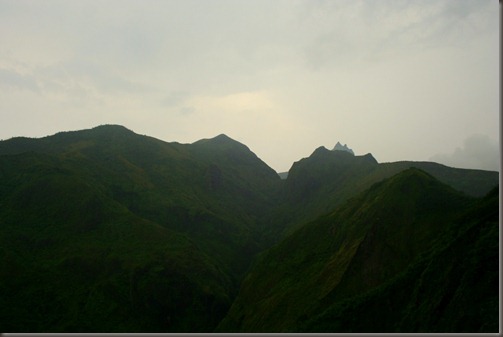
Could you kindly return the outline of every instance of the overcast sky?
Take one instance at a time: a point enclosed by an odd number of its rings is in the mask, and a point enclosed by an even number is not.
[[[358,156],[371,152],[379,162],[406,160],[433,160],[454,166],[497,170],[499,165],[499,3],[495,0],[354,1],[330,0],[268,0],[78,1],[0,1],[0,140],[17,136],[40,137],[61,131],[84,129],[103,124],[121,124],[134,131],[164,140],[189,143],[223,133],[245,144],[271,167],[280,172],[289,170],[293,162],[308,156],[320,145],[332,149],[337,141],[348,145]]]

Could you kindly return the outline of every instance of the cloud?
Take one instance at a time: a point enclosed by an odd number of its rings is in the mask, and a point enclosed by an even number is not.
[[[122,94],[143,93],[148,89],[148,85],[132,80],[125,74],[121,71],[93,61],[81,59],[74,59],[67,62],[63,62],[50,66],[42,68],[35,68],[34,72],[36,76],[53,85],[54,90],[57,86],[54,84],[59,84],[59,87],[62,91],[76,83],[90,88],[103,94]]]
[[[23,74],[13,70],[5,69],[0,68],[0,85],[11,89],[15,89],[28,90],[38,92],[39,90],[38,84],[34,78],[28,75]]]
[[[413,159],[422,160],[437,152],[448,152],[472,132],[496,138],[498,133],[498,5],[491,0],[426,0],[419,2],[403,0],[370,1],[366,0],[212,0],[157,1],[113,0],[98,4],[86,1],[49,0],[44,2],[0,0],[0,133],[0,137],[45,135],[67,129],[79,129],[105,123],[123,124],[136,131],[166,140],[191,141],[226,133],[245,143],[271,165],[282,171],[320,145],[332,146],[338,140],[344,140],[357,152],[371,152],[382,161]]]
[[[232,113],[237,113],[253,111],[268,110],[274,108],[274,103],[270,98],[266,92],[240,92],[221,96],[206,96],[196,97],[192,100],[199,111],[210,110],[222,111]]]
[[[454,167],[499,171],[500,153],[498,143],[486,135],[476,134],[478,135],[473,135],[466,139],[462,148],[457,148],[452,154],[437,154],[431,157],[430,160]]]
[[[419,2],[401,1],[375,1],[370,2],[356,1],[310,1],[302,18],[303,25],[307,27],[310,35],[304,47],[305,62],[316,71],[328,67],[338,67],[360,61],[375,61],[405,52],[422,52],[426,49],[459,45],[464,43],[468,38],[494,28],[495,21],[486,19],[493,9],[489,1],[423,1]]]
[[[186,100],[186,99],[190,97],[190,93],[186,91],[176,90],[170,92],[166,94],[164,98],[161,99],[161,105],[169,108],[178,106],[183,104]]]
[[[196,111],[194,107],[188,106],[190,107],[184,106],[179,109],[180,114],[183,115],[188,115],[194,113]]]

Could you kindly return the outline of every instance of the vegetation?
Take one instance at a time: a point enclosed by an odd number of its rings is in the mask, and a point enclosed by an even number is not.
[[[388,163],[378,163],[372,155],[354,156],[344,151],[330,151],[322,146],[314,151],[311,156],[294,163],[288,174],[282,193],[279,211],[274,213],[273,226],[268,228],[271,238],[278,240],[292,233],[306,223],[315,220],[321,215],[330,212],[350,198],[365,191],[374,184],[412,167],[419,168],[444,183],[470,196],[482,197],[500,182],[498,172],[454,168],[431,162],[417,162],[407,161]]]
[[[468,197],[439,182],[426,172],[412,168],[375,185],[364,193],[348,201],[335,211],[304,226],[262,255],[247,275],[227,316],[220,324],[217,331],[250,332],[496,332],[498,327],[498,266],[498,204],[497,191],[484,200]]]
[[[216,139],[192,146],[166,143],[134,133],[120,126],[104,126],[90,130],[62,133],[38,140],[16,139],[0,143],[2,152],[9,154],[0,156],[0,194],[2,202],[0,209],[1,275],[2,281],[0,319],[2,331],[80,332],[211,331],[228,309],[240,280],[254,254],[261,248],[254,225],[269,206],[264,189],[273,188],[281,179],[245,147],[234,141]]]
[[[424,333],[437,332],[475,332],[486,333],[498,331],[499,304],[496,295],[499,287],[498,274],[498,193],[496,189],[491,195],[475,204],[470,211],[453,223],[445,237],[435,242],[436,244],[402,272],[379,287],[341,301],[325,301],[312,316],[299,324],[298,331],[320,332],[333,331],[356,332],[420,332]]]
[[[285,181],[245,146],[223,135],[189,144],[169,143],[137,134],[121,126],[107,125],[88,130],[61,133],[40,139],[16,138],[0,142],[0,330],[8,332],[152,332],[273,331],[358,331],[351,317],[381,317],[382,325],[372,325],[370,318],[361,331],[494,331],[497,326],[497,268],[497,189],[484,198],[480,198],[499,182],[497,172],[449,168],[435,163],[404,162],[380,164],[369,154],[362,157],[322,148],[293,165]],[[407,291],[410,296],[388,299],[388,295]],[[375,311],[384,302],[397,309]],[[428,319],[432,312],[443,314],[440,321]]]

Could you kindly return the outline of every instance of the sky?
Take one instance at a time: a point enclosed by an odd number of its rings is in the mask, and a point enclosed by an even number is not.
[[[380,162],[407,160],[431,160],[456,167],[498,170],[500,161],[499,112],[499,2],[495,0],[352,1],[338,0],[98,0],[52,1],[0,0],[0,139],[22,136],[41,137],[64,131],[85,129],[104,124],[121,124],[135,132],[171,142],[189,143],[224,133],[247,146],[277,172],[287,171],[295,161],[308,156],[320,145],[332,149],[338,141],[353,149],[356,155],[371,153]]]

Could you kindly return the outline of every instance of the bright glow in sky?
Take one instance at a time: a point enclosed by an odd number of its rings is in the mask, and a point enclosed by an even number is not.
[[[331,149],[337,141],[347,144],[358,155],[372,153],[379,162],[406,160],[433,160],[454,166],[497,170],[499,165],[499,2],[492,0],[358,1],[330,0],[188,0],[40,1],[0,0],[0,140],[17,136],[40,137],[61,131],[84,129],[103,124],[121,124],[134,131],[164,140],[189,143],[223,133],[245,144],[276,171],[287,171],[293,162],[308,156],[320,145]]]

